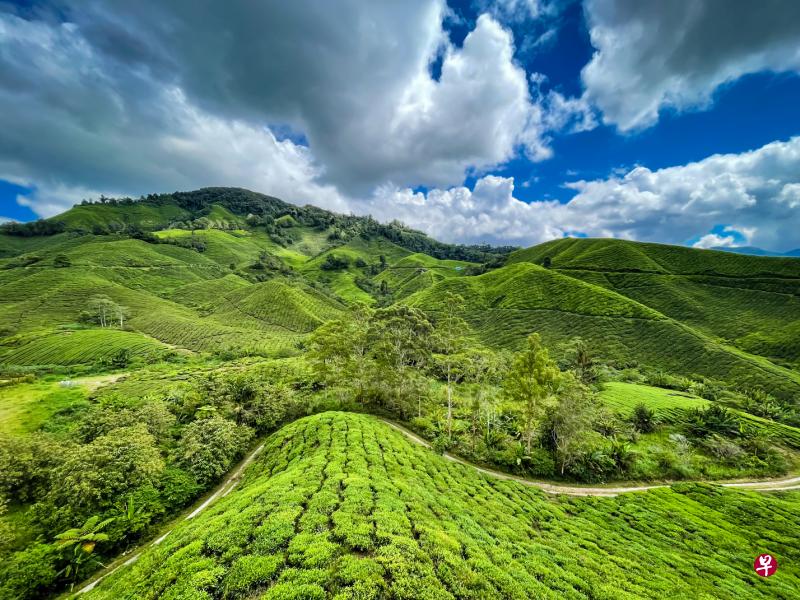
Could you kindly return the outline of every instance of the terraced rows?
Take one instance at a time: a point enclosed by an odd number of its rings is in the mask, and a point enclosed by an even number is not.
[[[630,383],[616,382],[608,382],[599,396],[605,404],[624,415],[629,415],[637,404],[642,403],[655,411],[661,420],[672,423],[682,421],[687,410],[704,408],[709,405],[709,401],[683,392]],[[791,447],[800,448],[800,429],[740,411],[734,411],[745,423],[762,431],[771,437]]]
[[[194,520],[181,525],[159,545],[149,548],[138,562],[114,573],[88,594],[88,598],[336,598],[340,600],[380,598],[574,598],[794,598],[800,582],[800,545],[790,533],[800,526],[800,493],[760,495],[692,483],[615,498],[546,498],[541,492],[512,482],[486,479],[467,467],[445,461],[371,417],[342,413],[326,413],[297,421],[270,437],[260,459],[250,467],[241,486]],[[753,556],[768,549],[782,565],[777,576],[764,580],[752,571]]]
[[[167,347],[150,338],[137,333],[108,329],[106,330],[83,330],[50,334],[38,337],[18,347],[9,349],[5,352],[0,351],[0,363],[15,365],[69,365],[89,363],[110,359],[122,350],[128,350],[132,357],[152,358],[164,353]]]

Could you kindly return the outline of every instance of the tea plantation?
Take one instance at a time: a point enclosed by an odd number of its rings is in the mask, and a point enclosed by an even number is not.
[[[800,259],[760,257],[620,240],[561,239],[527,249],[443,244],[403,225],[326,211],[235,188],[206,188],[196,191],[84,202],[63,214],[30,224],[0,224],[0,600],[66,597],[108,572],[87,598],[797,598],[800,584],[800,481]],[[564,497],[481,473],[479,467],[565,488],[579,485],[587,497]],[[752,572],[753,557],[767,550],[779,559],[778,575],[764,580]],[[734,491],[713,482],[771,480],[761,492]],[[610,498],[607,486],[636,486],[672,486]],[[415,444],[380,419],[401,424],[434,450]]]
[[[642,598],[794,598],[800,588],[800,543],[793,533],[800,524],[800,492],[760,495],[691,484],[609,499],[552,498],[522,485],[483,478],[470,468],[444,460],[371,417],[332,412],[296,421],[269,438],[263,455],[249,469],[241,486],[200,517],[175,529],[161,544],[148,550],[137,562],[106,578],[86,597],[91,599],[146,598],[433,598],[576,598],[635,599]],[[765,581],[752,571],[753,558],[767,547],[782,567],[776,576]]]

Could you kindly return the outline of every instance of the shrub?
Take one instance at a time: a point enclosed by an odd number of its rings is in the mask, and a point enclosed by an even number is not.
[[[684,421],[684,428],[690,435],[700,438],[706,437],[712,434],[718,434],[731,437],[740,435],[740,421],[738,417],[726,408],[717,404],[712,404],[704,409],[694,409],[687,411]]]
[[[71,262],[68,256],[61,254],[56,256],[53,260],[53,266],[56,268],[65,268],[71,266]]]
[[[248,555],[239,558],[233,563],[224,580],[225,591],[226,595],[240,596],[255,586],[262,586],[268,584],[282,564],[282,559],[277,556]]]
[[[320,268],[324,270],[341,270],[345,269],[349,266],[350,262],[346,256],[342,256],[332,253],[327,255]]]
[[[57,570],[59,563],[60,552],[52,545],[40,543],[35,543],[22,551],[14,553],[5,559],[0,567],[0,598],[12,598],[21,600],[46,597],[46,591],[52,587],[58,577]]]
[[[643,403],[640,403],[635,406],[630,418],[633,425],[638,432],[643,433],[650,433],[655,431],[657,423],[655,412]]]

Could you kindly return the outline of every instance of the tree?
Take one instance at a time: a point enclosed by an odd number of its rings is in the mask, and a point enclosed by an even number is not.
[[[556,402],[547,409],[547,431],[559,465],[561,475],[580,457],[586,445],[587,434],[591,432],[592,425],[595,414],[595,404],[589,390],[572,376],[565,373],[561,379]]]
[[[527,338],[527,348],[516,355],[509,372],[504,381],[504,392],[507,398],[522,407],[524,422],[522,435],[529,455],[534,437],[536,423],[542,412],[545,402],[554,395],[560,380],[560,373],[541,342],[541,338],[537,332]]]
[[[356,401],[364,401],[374,369],[374,361],[371,353],[373,340],[370,335],[370,324],[375,312],[364,305],[356,305],[345,319],[329,321],[314,331],[309,340],[308,357],[317,374],[330,385],[346,383],[348,388],[353,389]]]
[[[387,390],[387,396],[395,409],[405,416],[407,396],[410,389],[421,389],[416,383],[421,371],[430,362],[432,326],[424,314],[417,309],[404,306],[393,306],[376,312],[370,324],[370,338],[374,340],[372,349],[382,382]]]
[[[106,295],[95,295],[90,298],[87,304],[87,309],[81,313],[83,319],[87,321],[96,323],[103,327],[110,327],[114,323],[118,324],[120,328],[124,328],[124,322],[127,317],[129,312],[127,308],[118,304]]]
[[[143,424],[116,428],[86,444],[69,446],[62,449],[62,462],[52,469],[50,488],[42,505],[37,507],[37,513],[42,520],[55,522],[74,521],[113,507],[119,498],[142,486],[156,484],[164,467],[164,463],[154,438]]]
[[[320,266],[321,269],[326,270],[342,270],[347,268],[350,264],[348,257],[338,255],[331,253],[326,256],[324,262]]]
[[[453,403],[453,383],[456,378],[454,368],[458,353],[463,351],[467,342],[465,334],[469,330],[469,326],[461,316],[465,307],[464,297],[448,291],[445,295],[444,307],[440,316],[436,323],[436,335],[438,344],[442,352],[444,361],[446,382],[447,426],[447,434],[449,439],[452,435]]]
[[[185,428],[183,434],[176,447],[175,456],[177,464],[190,472],[201,485],[205,485],[221,477],[229,468],[235,459],[242,454],[253,435],[252,429],[246,426],[239,425],[218,415],[213,415],[194,421]]]
[[[596,378],[596,374],[594,368],[594,356],[588,343],[580,337],[576,337],[571,340],[567,350],[566,356],[569,365],[576,373],[583,384],[591,384]]]

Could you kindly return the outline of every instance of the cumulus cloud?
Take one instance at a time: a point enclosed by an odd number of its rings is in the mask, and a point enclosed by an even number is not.
[[[730,226],[722,227],[722,233],[711,233],[704,235],[691,246],[698,248],[733,247],[743,246],[749,244],[749,240],[754,232],[752,229],[746,229],[743,233]]]
[[[582,73],[587,99],[599,107],[606,123],[613,124],[623,131],[650,126],[658,120],[659,110],[666,108],[681,110],[707,107],[717,87],[747,74],[762,71],[800,71],[800,3],[779,1],[753,2],[746,0],[711,0],[644,2],[640,0],[585,0],[585,11],[592,44],[597,51]]]
[[[276,1],[226,4],[209,0],[141,1],[134,3],[87,2],[68,2],[64,12],[75,25],[73,35],[104,60],[99,69],[141,74],[150,84],[180,87],[189,103],[219,117],[254,123],[287,123],[305,134],[318,161],[325,166],[324,178],[346,192],[363,194],[389,179],[399,185],[447,185],[462,181],[466,170],[487,168],[510,159],[519,144],[527,147],[531,156],[542,156],[538,108],[531,103],[524,71],[514,63],[512,36],[487,14],[480,17],[461,48],[453,48],[441,26],[447,9],[443,0],[412,0],[398,4],[353,2],[323,3],[306,0],[288,3]],[[439,54],[444,56],[440,79],[432,79],[428,66]]]
[[[621,175],[602,180],[574,182],[568,185],[579,192],[569,203],[547,202],[526,203],[514,198],[514,179],[491,176],[480,179],[472,191],[462,187],[413,194],[409,189],[384,189],[377,197],[374,213],[395,216],[442,239],[453,241],[512,243],[528,245],[576,233],[597,237],[614,237],[680,244],[699,238],[697,246],[753,244],[770,249],[786,250],[800,246],[800,205],[797,194],[800,190],[800,136],[785,142],[775,142],[753,151],[740,154],[715,155],[694,163],[654,171],[641,166]],[[720,233],[715,232],[721,223],[729,223]]]

